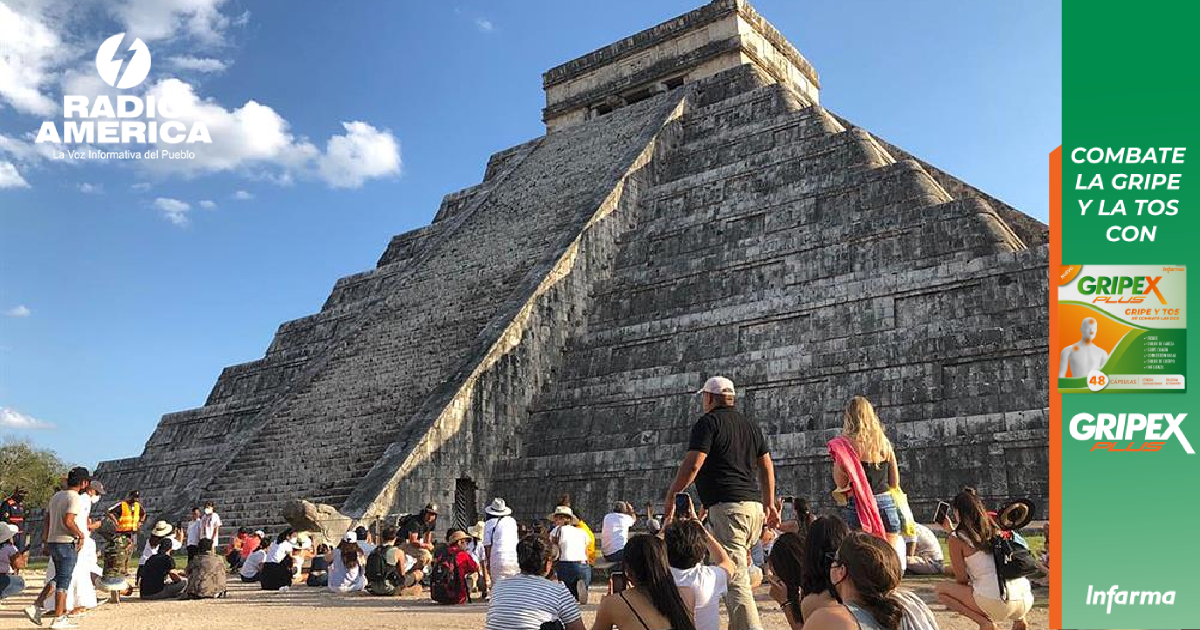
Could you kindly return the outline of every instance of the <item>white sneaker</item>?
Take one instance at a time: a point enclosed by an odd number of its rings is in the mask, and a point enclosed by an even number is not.
[[[37,625],[42,625],[42,610],[39,606],[33,605],[24,607],[24,613],[30,621]]]
[[[67,616],[56,618],[54,621],[49,627],[53,630],[62,629],[69,629],[78,628],[79,626],[71,622]]]
[[[283,586],[279,588],[279,592],[287,592],[290,590],[288,586]]]

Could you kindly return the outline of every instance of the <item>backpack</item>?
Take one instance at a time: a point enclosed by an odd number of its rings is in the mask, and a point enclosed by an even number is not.
[[[1030,551],[1023,545],[1013,540],[997,535],[991,540],[991,549],[996,569],[1001,594],[1004,595],[1006,591],[1006,581],[1016,579],[1023,578],[1038,572],[1038,567]]]
[[[461,601],[466,590],[465,580],[459,571],[456,561],[457,553],[449,549],[444,549],[434,558],[432,568],[430,572],[430,593],[433,600],[442,604],[456,604]]]
[[[369,554],[365,564],[365,576],[368,582],[379,582],[386,581],[394,583],[398,582],[396,574],[395,567],[387,563],[387,558],[388,552],[392,549],[392,545],[380,545]]]

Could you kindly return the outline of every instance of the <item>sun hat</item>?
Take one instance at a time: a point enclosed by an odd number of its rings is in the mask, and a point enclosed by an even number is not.
[[[463,540],[468,540],[473,537],[467,533],[463,531],[458,531],[453,533],[450,537],[447,542],[448,545],[453,545]]]
[[[485,508],[485,513],[489,515],[498,517],[510,515],[512,512],[511,508],[507,507],[505,500],[501,498],[497,497]]]
[[[696,392],[697,394],[704,393],[708,393],[718,395],[735,395],[735,390],[733,382],[729,379],[722,376],[713,376],[707,380],[702,388]]]
[[[574,521],[575,516],[571,508],[566,506],[559,506],[555,508],[555,511],[549,516],[550,520],[557,516],[565,516],[570,518]]]
[[[266,533],[262,530],[256,530],[252,533],[260,538],[264,538],[266,537]]]
[[[479,539],[483,539],[484,524],[481,520],[474,525],[468,527],[467,532],[472,538]]]
[[[1021,498],[1010,501],[999,510],[996,517],[996,522],[1001,529],[1009,531],[1019,529],[1026,526],[1032,521],[1036,506],[1030,499]]]
[[[151,530],[151,535],[159,537],[169,536],[173,531],[173,526],[162,520],[156,522]]]
[[[438,514],[438,506],[436,503],[430,502],[423,508],[423,512],[427,513]]]
[[[90,483],[89,488],[96,491],[96,495],[102,495],[105,493],[105,489],[103,485],[100,480],[93,479]]]
[[[0,522],[0,543],[6,542],[12,539],[19,531],[17,527],[11,524]]]

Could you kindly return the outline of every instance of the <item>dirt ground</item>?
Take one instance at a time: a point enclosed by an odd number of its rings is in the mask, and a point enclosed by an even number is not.
[[[321,628],[457,630],[483,627],[487,603],[451,607],[437,606],[427,599],[409,598],[382,598],[359,594],[336,595],[324,589],[297,586],[284,593],[258,591],[256,585],[230,581],[229,598],[218,600],[182,600],[142,602],[133,597],[118,605],[104,605],[76,621],[82,629],[163,630],[301,630],[307,628]],[[23,607],[31,603],[41,585],[41,573],[31,573],[25,577],[32,583],[21,595],[0,601],[0,630],[35,628],[22,614]],[[787,630],[786,620],[776,605],[761,588],[758,597],[765,628],[769,630]],[[978,626],[932,603],[941,630],[973,630]],[[1045,590],[1037,592],[1040,601],[1028,618],[1030,630],[1048,628]],[[929,602],[933,601],[933,580],[906,580],[906,586]],[[585,623],[590,629],[603,588],[595,585],[583,614]]]

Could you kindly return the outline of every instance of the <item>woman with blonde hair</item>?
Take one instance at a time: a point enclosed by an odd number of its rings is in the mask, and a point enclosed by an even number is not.
[[[862,396],[854,396],[846,406],[843,415],[843,434],[829,442],[829,450],[833,461],[834,497],[840,506],[843,518],[852,529],[857,529],[887,540],[894,549],[904,550],[904,542],[900,534],[901,524],[899,511],[890,490],[900,487],[899,472],[895,453],[871,402]],[[903,551],[897,551],[902,559],[905,555]]]

